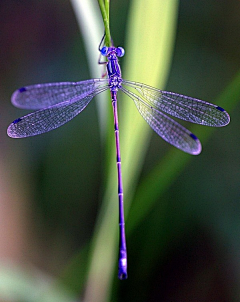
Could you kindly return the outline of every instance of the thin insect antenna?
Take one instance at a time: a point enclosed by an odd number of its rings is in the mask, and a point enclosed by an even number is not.
[[[101,45],[104,44],[103,42],[106,35],[106,32],[104,32],[104,34],[99,45],[98,50],[101,51]]]

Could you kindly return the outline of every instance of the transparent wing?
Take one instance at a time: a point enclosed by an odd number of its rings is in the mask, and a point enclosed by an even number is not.
[[[183,95],[165,91],[160,90],[144,84],[123,80],[122,84],[127,85],[137,90],[146,100],[149,105],[166,113],[173,116],[186,121],[203,125],[218,127],[227,125],[230,121],[230,117],[228,113],[222,108],[218,106],[195,98],[189,97]]]
[[[103,91],[108,89],[108,86],[97,88],[93,93],[86,95],[79,95],[72,99],[63,102],[59,104],[56,104],[45,109],[39,110],[17,119],[10,124],[7,130],[8,137],[16,138],[20,138],[37,135],[43,133],[50,131],[61,126],[72,119],[77,115],[87,106],[94,96]]]
[[[13,105],[19,108],[26,109],[41,109],[49,107],[63,102],[74,98],[78,96],[83,97],[94,92],[97,89],[102,86],[108,86],[108,79],[92,79],[88,80],[79,82],[65,82],[53,83],[39,84],[23,87],[15,91],[12,96],[11,100]]]
[[[152,107],[148,104],[139,96],[123,87],[119,88],[125,93],[131,98],[132,98],[138,110],[142,116],[152,128],[156,133],[169,143],[187,153],[195,155],[199,154],[201,151],[201,144],[198,138],[188,130],[178,123],[155,108]]]

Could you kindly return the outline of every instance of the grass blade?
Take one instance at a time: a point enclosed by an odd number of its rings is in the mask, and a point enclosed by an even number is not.
[[[126,58],[125,67],[123,70],[123,78],[144,82],[148,84],[163,87],[166,81],[170,65],[175,31],[178,0],[166,1],[153,0],[149,2],[136,0],[131,2],[131,9],[129,15],[129,22],[127,31]],[[108,165],[107,184],[101,211],[100,211],[92,248],[92,257],[88,279],[85,299],[88,301],[108,301],[113,278],[117,276],[113,274],[116,270],[118,217],[117,182],[115,155],[115,147],[112,143],[111,154]],[[145,122],[137,111],[133,104],[129,99],[125,102],[121,96],[121,104],[119,112],[120,120],[120,136],[123,167],[123,175],[125,195],[126,214],[129,206],[140,171],[149,139],[149,129]],[[156,49],[159,50],[156,56]]]

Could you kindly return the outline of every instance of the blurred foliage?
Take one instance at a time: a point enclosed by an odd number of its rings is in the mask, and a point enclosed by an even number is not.
[[[139,175],[131,185],[133,165],[127,154],[131,153],[131,140],[141,138],[141,133],[133,137],[125,126],[128,102],[119,95],[119,109],[122,152],[126,192],[125,200],[127,216],[127,235],[129,266],[129,280],[121,283],[116,276],[117,264],[114,257],[110,264],[115,270],[108,283],[109,301],[239,301],[240,275],[239,265],[240,211],[239,199],[240,159],[239,155],[240,137],[238,131],[240,125],[238,101],[240,97],[239,58],[240,2],[235,0],[220,2],[216,0],[192,1],[180,0],[179,4],[176,37],[171,67],[166,86],[164,81],[158,80],[155,86],[212,102],[224,107],[231,115],[231,125],[221,129],[187,125],[203,142],[203,150],[200,156],[192,157],[168,145],[154,133],[146,141],[145,150],[139,164]],[[44,82],[77,81],[90,78],[84,44],[70,3],[66,1],[11,1],[0,2],[1,42],[0,56],[1,136],[1,162],[4,161],[4,167],[1,171],[1,179],[7,178],[10,192],[15,192],[19,199],[12,203],[10,193],[5,205],[2,190],[0,202],[3,211],[7,204],[13,207],[24,199],[23,210],[19,213],[25,213],[27,238],[22,251],[21,270],[32,264],[46,273],[41,277],[48,283],[47,273],[56,276],[57,284],[62,283],[79,296],[83,295],[86,284],[95,231],[101,224],[101,219],[105,219],[102,201],[107,183],[111,177],[110,169],[115,180],[113,146],[109,141],[113,139],[112,129],[111,106],[107,107],[106,123],[109,128],[105,152],[98,129],[98,114],[94,100],[81,115],[63,127],[41,136],[22,140],[12,140],[6,137],[5,129],[12,120],[25,113],[12,107],[9,100],[13,90],[24,85]],[[136,37],[129,34],[129,23],[135,19],[131,12],[133,1],[112,1],[110,9],[111,33],[115,44],[125,47],[126,55],[121,61],[124,78],[138,82],[149,71],[153,73],[160,71],[142,67],[142,71],[137,71],[139,78],[134,77],[127,69],[133,58],[130,44]],[[113,241],[117,253],[117,235],[111,229],[117,229],[117,206],[109,209],[109,234],[102,243],[102,254]],[[148,60],[153,62],[162,55],[157,47],[148,51],[148,41],[138,49],[144,53],[135,65],[137,69]],[[1,234],[0,257],[6,259],[4,252],[15,240],[14,233],[7,239]],[[0,269],[0,289],[2,284],[10,288],[17,286],[13,278],[5,278],[7,272]],[[149,30],[143,16],[140,20],[146,29],[146,37],[157,39],[156,34]],[[28,278],[22,278],[28,286],[26,292],[33,292]],[[10,253],[5,252],[13,263],[20,260]],[[158,26],[163,27],[163,16],[159,13]],[[15,220],[10,216],[6,219],[20,228]],[[141,151],[140,147],[136,143],[135,151]],[[1,228],[2,232],[7,229],[7,225]],[[124,142],[129,134],[128,143]]]

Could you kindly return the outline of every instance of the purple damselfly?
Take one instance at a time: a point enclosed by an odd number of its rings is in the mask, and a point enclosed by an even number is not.
[[[119,216],[119,232],[120,230],[119,242],[118,277],[122,280],[127,278],[127,253],[126,244],[122,178],[121,171],[121,163],[118,120],[117,103],[117,96],[118,90],[122,91],[132,99],[141,115],[157,134],[170,144],[189,154],[196,155],[201,152],[201,144],[198,138],[191,132],[164,113],[166,113],[177,118],[194,123],[210,126],[219,127],[227,125],[230,121],[230,116],[224,109],[216,105],[194,98],[170,92],[160,90],[147,85],[122,79],[118,58],[124,55],[123,47],[105,46],[100,49],[100,54],[107,58],[106,63],[108,79],[94,79],[77,82],[66,82],[39,84],[23,87],[14,92],[11,99],[13,105],[23,109],[32,109],[36,111],[13,121],[9,126],[7,130],[8,137],[16,138],[20,138],[32,136],[44,133],[59,127],[72,119],[77,115],[87,106],[94,96],[106,90],[110,89],[113,112],[117,162],[118,184]]]

